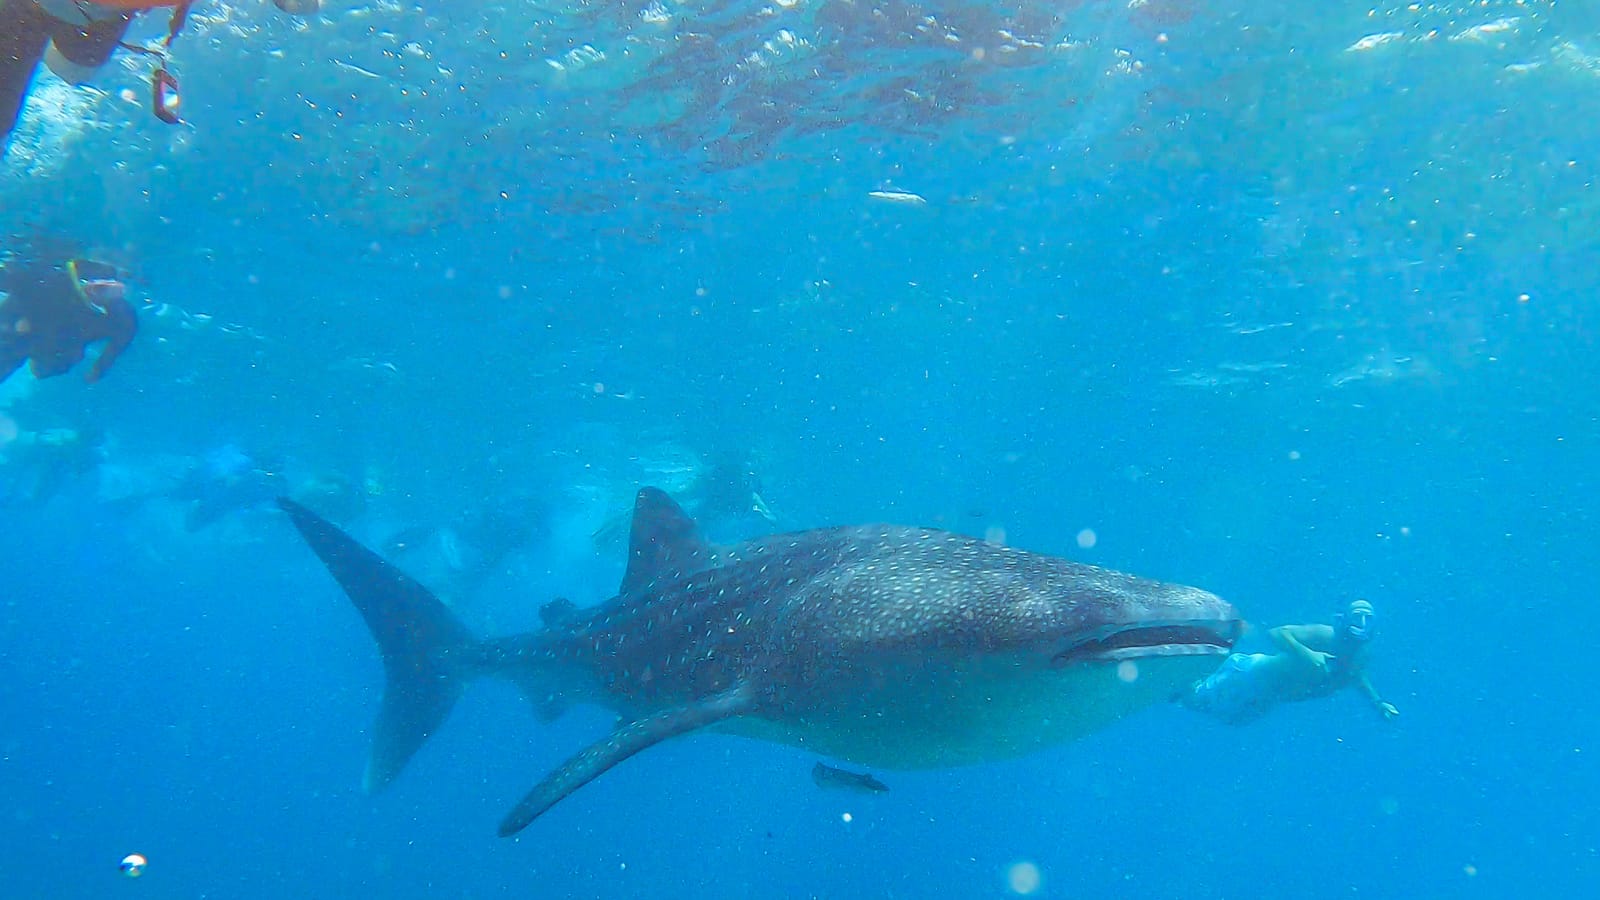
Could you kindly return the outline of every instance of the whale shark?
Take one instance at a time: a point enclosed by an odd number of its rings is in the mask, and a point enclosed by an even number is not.
[[[1011,758],[1088,735],[1136,711],[1164,702],[1215,667],[1240,634],[1241,621],[1231,604],[1200,588],[1156,581],[934,529],[889,525],[832,527],[770,536],[723,548],[706,542],[691,519],[665,492],[647,486],[636,495],[625,573],[616,596],[591,608],[556,600],[541,608],[542,627],[522,635],[479,639],[427,588],[309,509],[286,498],[278,503],[362,616],[381,650],[385,682],[364,779],[368,792],[388,786],[449,713],[467,683],[478,677],[509,678],[547,720],[574,703],[597,704],[619,714],[618,727],[550,772],[501,820],[499,834],[509,837],[610,768],[662,741],[702,729],[777,742],[861,766],[895,770],[943,768]]]

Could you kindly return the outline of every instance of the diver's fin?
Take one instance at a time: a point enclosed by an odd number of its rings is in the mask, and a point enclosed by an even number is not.
[[[362,615],[380,647],[386,682],[364,781],[366,791],[376,791],[390,784],[425,740],[439,727],[460,695],[465,677],[473,673],[478,644],[461,622],[428,589],[363,546],[333,524],[290,499],[279,498],[280,506]]]
[[[702,537],[695,522],[661,489],[646,486],[637,493],[631,529],[627,566],[619,594],[626,595],[644,587],[664,573],[688,574],[708,568],[715,560],[714,550]]]
[[[671,709],[643,719],[624,724],[605,738],[567,760],[524,797],[499,825],[499,835],[503,837],[517,833],[563,798],[629,757],[659,742],[746,712],[752,705],[749,690],[739,686],[690,706]]]

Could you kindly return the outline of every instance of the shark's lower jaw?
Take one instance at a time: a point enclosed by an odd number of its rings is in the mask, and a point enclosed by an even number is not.
[[[1204,655],[1219,656],[1229,654],[1239,628],[1237,621],[1205,621],[1138,625],[1115,629],[1077,642],[1054,657],[1052,661],[1056,666],[1087,662],[1114,661],[1155,657]]]
[[[1209,644],[1188,644],[1176,643],[1111,649],[1097,652],[1074,654],[1061,662],[1073,662],[1116,661],[1157,657],[1192,656],[1223,656],[1230,652],[1228,647]]]

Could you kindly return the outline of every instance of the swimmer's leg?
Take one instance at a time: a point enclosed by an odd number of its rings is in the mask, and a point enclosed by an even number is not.
[[[1185,707],[1210,714],[1224,721],[1237,722],[1246,718],[1258,688],[1251,672],[1266,659],[1266,655],[1233,653],[1212,674],[1194,683],[1190,690],[1175,698]]]
[[[126,11],[114,12],[97,7],[104,18],[98,18],[80,25],[63,23],[53,29],[51,42],[44,55],[44,62],[55,74],[71,84],[86,84],[98,69],[106,63],[121,44],[131,24],[132,13]]]

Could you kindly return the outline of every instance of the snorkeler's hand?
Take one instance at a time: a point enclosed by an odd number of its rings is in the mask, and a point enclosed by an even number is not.
[[[1386,721],[1391,721],[1395,719],[1400,715],[1399,711],[1395,705],[1386,701],[1378,701],[1377,705],[1378,709]]]
[[[1309,663],[1321,673],[1325,675],[1329,673],[1330,669],[1330,661],[1334,655],[1321,651],[1314,651],[1308,649],[1305,655],[1305,659]]]

